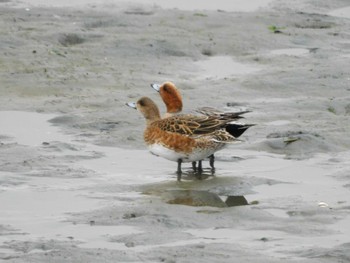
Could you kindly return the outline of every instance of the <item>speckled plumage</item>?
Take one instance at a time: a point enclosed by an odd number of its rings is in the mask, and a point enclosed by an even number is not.
[[[242,115],[251,111],[227,112],[221,111],[212,107],[202,107],[194,110],[202,115],[190,115],[193,120],[196,118],[195,122],[203,119],[207,121],[205,118],[210,118],[216,124],[208,122],[199,128],[205,132],[203,133],[207,132],[205,125],[211,127],[211,125],[218,127],[222,129],[224,128],[226,132],[236,138],[242,135],[247,129],[254,125],[237,123],[237,120],[242,119]],[[164,117],[170,117],[179,116],[181,112],[183,107],[182,98],[180,92],[175,85],[171,82],[167,81],[160,85],[156,84],[151,84],[151,87],[157,91],[158,91],[163,101],[166,106],[167,111]],[[213,171],[215,170],[214,165],[214,155],[210,155],[210,165]],[[184,128],[193,127],[193,125],[190,120]],[[201,159],[198,164],[199,172],[201,172],[202,168]],[[178,127],[179,132],[183,132],[183,126]],[[196,162],[192,163],[192,167],[196,170]],[[199,129],[196,133],[200,133]],[[185,115],[180,115],[182,118]]]
[[[238,140],[223,129],[227,120],[221,120],[212,116],[204,116],[182,115],[161,119],[158,108],[152,100],[146,97],[141,97],[136,104],[128,103],[129,106],[134,105],[142,113],[146,120],[147,124],[144,134],[144,141],[152,153],[170,160],[178,162],[180,169],[182,162],[190,162],[202,160],[217,151],[221,149],[228,143],[232,143]],[[181,169],[177,172],[181,175]]]

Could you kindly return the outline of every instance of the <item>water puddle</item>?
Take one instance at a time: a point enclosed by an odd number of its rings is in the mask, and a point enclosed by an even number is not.
[[[231,57],[227,56],[216,56],[208,59],[194,62],[195,66],[199,68],[201,72],[200,74],[201,78],[208,79],[219,79],[231,77],[237,77],[254,73],[258,72],[260,70],[254,66],[248,65],[234,61]]]
[[[67,141],[68,137],[61,133],[58,128],[49,125],[47,121],[52,118],[56,116],[52,114],[41,114],[33,112],[7,111],[0,111],[1,134],[0,135],[5,136],[10,138],[6,141],[15,142],[23,145],[32,146],[36,146],[40,145],[44,142],[57,141]]]
[[[77,212],[87,210],[101,205],[98,201],[84,197],[83,192],[77,191],[69,191],[53,190],[51,189],[46,191],[42,190],[33,191],[29,186],[23,189],[8,190],[1,193],[0,212],[1,210],[0,219],[2,223],[29,221],[25,223],[29,228],[29,222],[33,223],[39,219],[51,217],[55,218],[65,213],[72,212]],[[30,229],[23,230],[30,232]]]
[[[50,114],[41,114],[33,112],[7,111],[0,111],[0,120],[2,126],[0,135],[4,144],[13,149],[13,157],[16,161],[15,151],[22,151],[22,148],[15,145],[23,145],[44,156],[64,156],[89,156],[93,153],[101,152],[96,158],[87,158],[70,162],[71,169],[76,169],[81,172],[83,176],[73,177],[57,174],[55,168],[47,172],[49,176],[35,176],[37,167],[23,174],[7,172],[0,172],[0,225],[9,226],[11,230],[9,235],[0,235],[0,246],[14,240],[21,241],[40,239],[54,239],[66,241],[73,240],[81,242],[81,247],[115,248],[118,244],[112,244],[108,239],[109,235],[140,233],[136,228],[127,226],[105,226],[77,225],[67,222],[70,213],[78,213],[97,209],[110,204],[117,205],[119,200],[109,197],[110,193],[89,192],[89,187],[101,184],[117,182],[116,171],[118,167],[122,169],[121,177],[125,178],[124,182],[128,181],[126,174],[131,165],[129,160],[124,161],[124,165],[116,167],[115,163],[121,155],[128,159],[132,156],[131,152],[125,157],[123,149],[102,147],[81,143],[75,140],[74,136],[64,134],[58,127],[52,125],[47,121],[57,116]],[[86,169],[101,173],[101,176],[93,177],[83,174]],[[0,252],[11,255],[17,253],[4,247]],[[43,158],[41,166],[46,167],[45,158]],[[64,145],[69,147],[51,147]],[[104,176],[104,171],[109,173]],[[135,176],[136,180],[141,178]],[[61,164],[57,163],[56,168]],[[61,165],[65,165],[64,161]]]
[[[166,203],[170,204],[191,206],[200,207],[206,206],[207,207],[220,207],[218,208],[230,207],[248,205],[248,203],[245,197],[240,195],[220,196],[217,194],[209,191],[201,190],[196,190],[190,189],[192,190],[176,189],[168,189],[157,193],[153,192],[153,194],[159,195]],[[152,194],[150,191],[148,194]]]
[[[286,49],[280,49],[271,51],[271,54],[274,55],[279,55],[292,56],[299,57],[308,55],[311,52],[307,49],[299,48],[290,48]]]
[[[328,15],[336,17],[346,18],[350,18],[350,6],[342,8],[339,9],[333,10],[332,11],[328,13]]]
[[[325,202],[331,207],[339,206],[339,201],[349,202],[348,189],[343,187],[345,181],[339,181],[329,176],[339,168],[329,164],[329,154],[320,154],[311,159],[298,161],[284,159],[281,155],[238,149],[234,147],[225,149],[217,154],[218,167],[215,175],[205,180],[185,180],[180,183],[176,182],[176,164],[150,154],[145,150],[127,150],[110,147],[102,147],[79,142],[72,136],[63,134],[58,127],[52,125],[47,121],[55,116],[45,114],[22,112],[0,112],[0,121],[6,124],[1,131],[0,138],[6,138],[5,142],[23,144],[45,156],[54,156],[54,148],[48,152],[42,142],[59,142],[78,146],[76,151],[81,155],[87,155],[92,152],[99,152],[96,158],[84,158],[69,162],[70,168],[93,171],[92,175],[73,178],[67,177],[33,176],[23,173],[0,172],[0,226],[6,226],[4,234],[0,235],[0,253],[10,256],[19,252],[8,249],[7,243],[19,241],[35,242],[49,239],[67,241],[78,241],[77,246],[86,248],[129,249],[140,250],[164,246],[183,246],[187,244],[210,243],[239,244],[246,248],[269,253],[281,255],[278,251],[291,251],[296,244],[310,246],[316,243],[329,247],[342,242],[348,237],[348,231],[344,232],[338,227],[338,234],[307,237],[298,234],[292,235],[286,231],[259,230],[248,224],[246,229],[184,229],[179,225],[179,230],[191,234],[194,238],[186,240],[178,240],[160,245],[148,245],[131,248],[126,248],[124,243],[113,242],[113,237],[119,235],[137,234],[147,230],[142,223],[140,228],[124,225],[107,226],[95,224],[76,224],[69,222],[71,213],[83,213],[106,207],[118,208],[131,200],[138,200],[142,194],[130,190],[129,185],[145,187],[148,183],[150,190],[161,191],[166,195],[158,194],[167,202],[176,204],[179,200],[185,203],[196,202],[202,205],[202,200],[206,201],[205,205],[213,204],[217,207],[230,207],[221,209],[196,208],[198,212],[204,214],[224,210],[250,211],[255,209],[269,213],[271,218],[276,218],[282,222],[291,218],[287,212],[304,205],[317,209],[331,209],[318,207],[319,202]],[[235,156],[240,156],[244,162],[221,161]],[[288,124],[287,120],[277,120],[269,124],[277,126]],[[260,200],[256,206],[247,206],[247,194],[250,200]],[[71,155],[70,147],[61,147],[59,153]],[[341,153],[344,160],[349,160],[350,153]],[[295,203],[294,199],[303,200],[301,204]],[[40,164],[45,167],[45,157]],[[205,169],[209,163],[204,162]],[[219,193],[213,196],[210,192]],[[341,223],[346,225],[346,220]],[[49,173],[56,171],[52,169]]]
[[[167,162],[157,163],[158,158],[149,154],[147,150],[131,150],[112,147],[104,147],[80,142],[74,136],[65,134],[61,131],[59,127],[53,125],[48,121],[58,116],[51,114],[42,114],[34,112],[6,111],[0,111],[0,122],[2,125],[0,135],[3,139],[5,143],[15,143],[21,145],[33,147],[42,147],[49,154],[59,156],[69,155],[86,156],[86,158],[75,162],[72,166],[76,165],[103,174],[111,180],[123,184],[128,184],[150,182],[150,180],[158,181],[165,176],[160,171],[153,168],[156,166],[160,168],[170,167]],[[136,174],[131,178],[127,175],[131,173]],[[135,161],[139,165],[133,165]],[[54,188],[58,185],[52,184]],[[65,182],[61,179],[60,182]],[[140,171],[143,171],[141,175]]]
[[[14,240],[18,241],[39,240],[43,238],[64,241],[76,241],[81,242],[79,246],[84,247],[88,247],[109,248],[111,244],[108,240],[108,235],[118,235],[130,233],[139,233],[138,229],[127,226],[95,226],[80,224],[74,224],[66,221],[69,213],[77,213],[94,209],[100,208],[106,205],[103,201],[86,197],[87,192],[79,191],[60,191],[56,190],[40,191],[35,191],[28,187],[24,189],[9,190],[1,193],[0,212],[0,225],[10,226],[17,230],[8,235],[0,235],[0,245]],[[2,252],[9,256],[17,253],[7,249]]]

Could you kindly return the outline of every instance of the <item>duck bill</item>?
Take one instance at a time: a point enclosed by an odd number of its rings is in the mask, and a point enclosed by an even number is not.
[[[127,103],[126,104],[126,105],[132,108],[137,109],[136,104],[135,102],[129,102]]]
[[[161,85],[157,84],[151,84],[151,87],[158,92],[160,91],[160,89]]]

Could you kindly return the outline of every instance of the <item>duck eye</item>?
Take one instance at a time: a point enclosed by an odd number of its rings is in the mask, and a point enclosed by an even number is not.
[[[139,103],[140,106],[145,106],[145,101],[144,100],[140,100]]]

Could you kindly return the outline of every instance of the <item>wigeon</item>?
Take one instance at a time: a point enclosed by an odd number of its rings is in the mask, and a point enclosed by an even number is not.
[[[224,128],[230,120],[224,120],[214,116],[196,115],[179,115],[161,119],[159,110],[156,104],[148,97],[142,97],[136,102],[127,103],[127,105],[138,110],[143,115],[146,120],[146,128],[144,132],[144,140],[151,153],[169,160],[177,162],[178,165],[177,170],[178,180],[181,181],[181,164],[184,162],[195,162],[203,159],[224,148],[227,144],[239,141],[233,136],[227,132]]]
[[[249,127],[254,126],[251,124],[245,124],[237,123],[236,121],[244,117],[240,116],[251,111],[227,112],[221,111],[212,107],[203,107],[194,110],[203,115],[215,117],[219,119],[231,121],[225,125],[225,130],[233,136],[237,138],[243,134]],[[165,105],[167,110],[164,117],[174,116],[181,113],[183,108],[182,97],[180,92],[174,83],[167,81],[160,85],[158,84],[151,84],[151,87],[157,91],[160,95]],[[214,163],[215,156],[209,156],[209,163],[213,171],[215,170]],[[200,160],[198,163],[198,171],[201,172],[202,170],[202,163]],[[196,163],[192,163],[193,170],[196,170]]]

